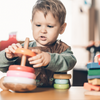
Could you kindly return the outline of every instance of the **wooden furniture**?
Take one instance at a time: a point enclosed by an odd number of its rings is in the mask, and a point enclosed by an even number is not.
[[[72,87],[68,90],[59,90],[52,88],[37,88],[31,92],[29,93],[12,93],[9,91],[1,91],[0,94],[0,100],[100,100],[100,96],[94,96],[84,95],[85,91],[86,92],[88,91],[86,90],[82,87]]]

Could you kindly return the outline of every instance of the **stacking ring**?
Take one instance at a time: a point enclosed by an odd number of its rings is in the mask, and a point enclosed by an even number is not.
[[[35,79],[26,78],[20,77],[15,77],[17,78],[8,76],[6,77],[4,77],[3,85],[9,89],[10,89],[17,92],[22,92],[31,91],[35,89],[36,87],[36,83]]]
[[[71,74],[54,74],[53,78],[54,77],[56,79],[71,79]]]
[[[32,73],[36,73],[35,72],[34,68],[29,67],[25,66],[24,68],[24,66],[16,65],[10,65],[9,67],[9,71],[10,70],[23,71]]]
[[[27,56],[31,56],[31,57],[36,55],[37,54],[28,49],[22,48],[17,48],[15,51],[15,53],[22,54]]]
[[[10,70],[8,71],[7,72],[7,76],[11,76],[20,77],[24,77],[34,79],[36,79],[36,75],[33,73],[21,71]]]
[[[54,84],[54,88],[57,89],[68,89],[69,88],[69,84]]]
[[[26,78],[22,77],[16,77],[16,78],[12,76],[7,76],[6,78],[5,76],[3,83],[8,83],[21,84],[25,84],[36,85],[36,83],[35,79]]]
[[[58,84],[67,84],[68,82],[68,80],[66,79],[55,79],[55,83]]]

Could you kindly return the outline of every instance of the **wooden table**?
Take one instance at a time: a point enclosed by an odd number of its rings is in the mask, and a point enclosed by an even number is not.
[[[52,88],[37,88],[33,91],[29,93],[13,93],[9,91],[1,91],[0,94],[0,100],[100,100],[100,96],[86,96],[85,97],[84,92],[88,91],[86,90],[82,87],[72,87],[68,90],[59,90]]]

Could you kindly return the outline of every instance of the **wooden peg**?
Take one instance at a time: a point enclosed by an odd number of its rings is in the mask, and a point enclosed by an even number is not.
[[[25,66],[26,62],[27,55],[26,57],[26,55],[22,55],[21,64],[21,66]],[[27,49],[28,49],[29,39],[30,38],[26,38],[24,44],[24,48]]]

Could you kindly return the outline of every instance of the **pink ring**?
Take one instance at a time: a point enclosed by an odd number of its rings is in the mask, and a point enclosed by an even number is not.
[[[23,77],[27,78],[36,79],[36,75],[33,73],[25,72],[21,71],[9,70],[11,71],[7,71],[7,76],[12,76],[19,77]]]

